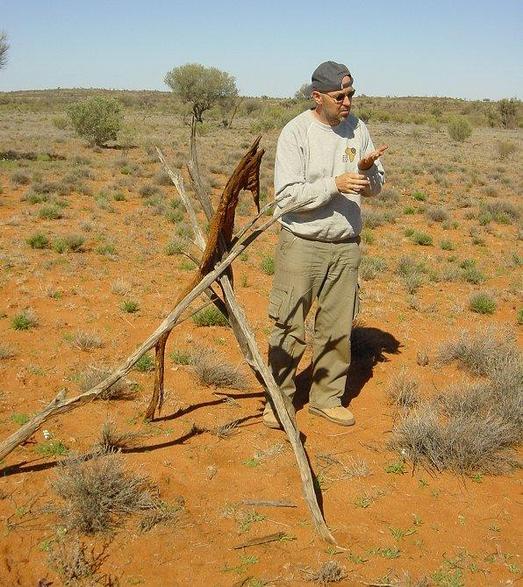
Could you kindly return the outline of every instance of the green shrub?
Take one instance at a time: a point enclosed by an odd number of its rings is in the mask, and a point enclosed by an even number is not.
[[[66,236],[57,238],[53,242],[52,249],[59,253],[63,253],[69,251],[80,252],[85,241],[84,237],[80,235],[68,235]]]
[[[493,314],[496,309],[496,302],[490,295],[486,293],[480,292],[471,296],[469,302],[469,308],[474,312],[482,314]]]
[[[195,313],[192,317],[193,322],[198,326],[202,327],[211,326],[228,326],[229,324],[227,317],[219,310],[214,305],[210,305]]]
[[[427,197],[427,196],[424,192],[418,191],[416,191],[412,193],[412,196],[415,200],[420,201],[426,201]]]
[[[432,246],[433,244],[433,240],[432,236],[420,231],[414,231],[414,232],[411,237],[411,240],[416,244],[423,246]]]
[[[135,363],[134,367],[137,371],[142,372],[149,372],[155,370],[155,361],[154,357],[150,354],[146,353]]]
[[[471,136],[472,132],[472,128],[470,124],[466,118],[460,117],[453,117],[447,125],[447,129],[450,137],[455,141],[460,142],[464,141]]]
[[[139,303],[133,300],[126,300],[122,302],[121,306],[120,306],[123,311],[127,313],[134,313],[139,311]]]
[[[520,308],[517,314],[517,322],[519,325],[523,325],[523,308]]]
[[[187,365],[191,364],[192,360],[192,356],[190,352],[184,350],[176,349],[171,352],[169,356],[173,363],[180,365]]]
[[[446,250],[451,251],[455,249],[455,246],[453,242],[449,240],[443,240],[440,242],[440,246],[442,250]]]
[[[63,216],[62,210],[55,204],[50,204],[52,205],[44,206],[39,210],[38,215],[41,219],[53,220],[62,218]]]
[[[96,96],[75,104],[69,108],[68,113],[73,127],[78,135],[87,140],[91,145],[102,146],[109,141],[113,141],[117,139],[117,134],[121,127],[123,119],[120,103],[117,100],[100,96]]]
[[[273,275],[275,271],[275,262],[273,257],[269,255],[267,255],[262,258],[261,264],[261,268],[263,272],[267,275]]]
[[[49,247],[49,239],[44,234],[40,233],[35,233],[26,240],[27,244],[28,244],[34,249],[43,249]]]
[[[27,309],[18,314],[13,317],[12,322],[12,327],[16,330],[28,330],[37,326],[38,324],[38,319],[35,313],[31,309]]]

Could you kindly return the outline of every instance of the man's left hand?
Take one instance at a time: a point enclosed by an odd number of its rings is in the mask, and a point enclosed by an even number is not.
[[[384,153],[388,147],[388,145],[380,145],[377,149],[373,151],[365,157],[361,159],[358,163],[358,167],[361,171],[370,169],[377,159],[381,157]]]

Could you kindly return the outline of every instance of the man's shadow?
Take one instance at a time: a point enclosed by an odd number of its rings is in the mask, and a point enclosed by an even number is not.
[[[374,327],[357,326],[352,329],[351,338],[351,361],[348,373],[342,404],[347,405],[360,394],[366,384],[373,376],[373,369],[376,364],[388,361],[387,354],[399,354],[401,343],[390,333]],[[295,408],[300,409],[308,401],[309,393],[312,382],[313,365],[309,364],[296,378],[296,392],[294,400]],[[320,382],[325,373],[316,372],[314,376],[316,382]]]

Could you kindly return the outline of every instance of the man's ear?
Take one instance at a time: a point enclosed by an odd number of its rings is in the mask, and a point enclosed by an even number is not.
[[[312,98],[316,105],[320,105],[322,104],[322,100],[321,93],[315,90],[311,93]]]

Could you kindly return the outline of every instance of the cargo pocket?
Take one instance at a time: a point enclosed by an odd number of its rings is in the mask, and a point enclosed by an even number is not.
[[[292,294],[292,285],[287,288],[276,287],[272,289],[269,299],[268,314],[271,319],[280,324],[284,324],[288,318],[288,310],[289,304]]]

